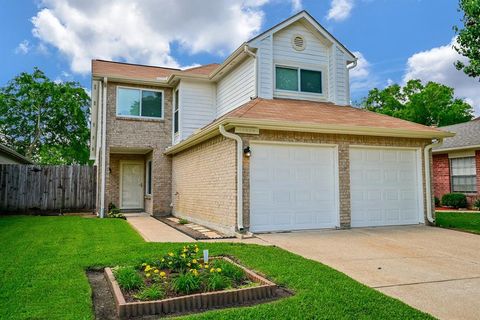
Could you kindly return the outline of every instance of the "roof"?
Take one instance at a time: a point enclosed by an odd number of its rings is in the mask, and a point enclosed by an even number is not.
[[[210,63],[212,64],[203,65],[191,68],[185,69],[180,72],[183,74],[193,74],[204,75],[208,75],[219,66],[221,65],[217,63]]]
[[[233,110],[203,128],[185,140],[167,150],[169,154],[188,148],[194,141],[199,142],[202,135],[212,134],[221,125],[233,127],[238,126],[252,126],[262,129],[307,132],[315,132],[326,133],[415,138],[433,139],[454,136],[449,132],[381,114],[349,106],[340,106],[333,103],[286,99],[268,99],[256,98]]]
[[[445,138],[443,144],[433,149],[435,151],[445,150],[450,149],[457,149],[480,148],[480,117],[475,119],[468,122],[448,126],[440,127],[438,129],[449,131],[457,134],[453,137]]]
[[[164,67],[151,66],[136,64],[127,63],[102,60],[94,59],[96,60],[92,60],[92,76],[102,76],[134,78],[143,79],[154,80],[158,80],[158,78],[165,78],[171,75],[172,73],[180,71],[180,69]]]
[[[33,161],[24,156],[12,149],[2,144],[0,144],[0,153],[2,153],[6,154],[11,158],[15,159],[16,160],[20,163],[25,164],[33,164]]]

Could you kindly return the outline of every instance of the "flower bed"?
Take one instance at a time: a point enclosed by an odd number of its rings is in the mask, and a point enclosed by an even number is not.
[[[158,314],[166,315],[174,313],[199,311],[214,308],[246,304],[274,297],[277,286],[273,283],[225,257],[215,257],[205,261],[198,257],[199,249],[197,245],[187,245],[177,252],[170,252],[156,261],[146,262],[139,266],[127,266],[111,268],[105,268],[105,275],[114,297],[118,314],[122,318],[136,316]]]

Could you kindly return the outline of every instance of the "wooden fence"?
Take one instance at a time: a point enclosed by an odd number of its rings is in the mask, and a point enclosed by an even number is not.
[[[0,214],[38,214],[89,211],[94,210],[96,199],[96,168],[92,166],[68,165],[62,165],[56,166],[5,164],[0,164]]]

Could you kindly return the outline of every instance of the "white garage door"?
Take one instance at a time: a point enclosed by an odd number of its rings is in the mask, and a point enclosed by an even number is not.
[[[416,149],[392,149],[350,148],[351,208],[352,227],[376,226],[418,224],[422,216],[422,195],[419,174],[420,165]]]
[[[336,148],[327,146],[291,144],[271,144],[257,143],[250,146],[252,152],[250,168],[250,231],[257,232],[325,228],[334,228],[338,223],[338,196],[336,160]]]

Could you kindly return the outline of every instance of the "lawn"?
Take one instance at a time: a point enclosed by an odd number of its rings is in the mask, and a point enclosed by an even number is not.
[[[480,234],[480,212],[470,212],[466,213],[454,212],[450,212],[436,211],[436,224],[440,227],[456,229],[475,233]]]
[[[92,319],[91,291],[84,270],[93,266],[113,266],[118,264],[141,263],[144,258],[152,258],[181,246],[181,244],[147,243],[123,220],[111,219],[88,219],[80,217],[1,217],[0,225],[0,319]],[[210,248],[211,255],[220,254],[234,255],[245,265],[266,275],[278,283],[288,287],[296,292],[294,296],[271,303],[251,307],[220,310],[189,316],[189,319],[341,319],[431,319],[430,316],[412,308],[397,300],[388,297],[353,280],[345,275],[317,262],[311,261],[275,247],[220,243],[201,244],[199,248]]]

